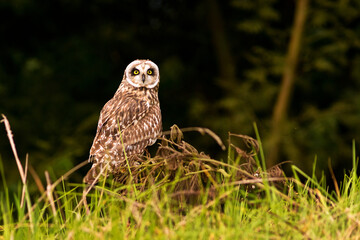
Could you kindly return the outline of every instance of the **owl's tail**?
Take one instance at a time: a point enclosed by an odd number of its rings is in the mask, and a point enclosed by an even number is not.
[[[96,163],[95,165],[94,163],[92,167],[85,176],[83,180],[84,183],[91,185],[96,184],[101,176],[105,176],[106,172],[104,168],[104,164],[102,163]]]

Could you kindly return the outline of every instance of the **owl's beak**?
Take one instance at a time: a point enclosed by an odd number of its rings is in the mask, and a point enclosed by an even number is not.
[[[142,81],[144,84],[145,80],[145,75],[143,73],[142,77]]]

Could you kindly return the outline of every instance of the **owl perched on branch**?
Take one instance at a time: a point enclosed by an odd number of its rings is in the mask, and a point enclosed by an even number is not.
[[[103,108],[100,113],[97,130],[90,152],[89,161],[93,162],[92,167],[84,178],[84,182],[90,184],[97,180],[99,175],[118,172],[119,168],[126,166],[127,162],[131,165],[134,163],[133,157],[143,154],[146,147],[154,144],[161,133],[162,129],[162,124],[160,107],[158,97],[158,93],[160,77],[158,65],[149,60],[135,60],[129,64],[125,70],[123,78],[121,83],[113,98],[108,101]]]

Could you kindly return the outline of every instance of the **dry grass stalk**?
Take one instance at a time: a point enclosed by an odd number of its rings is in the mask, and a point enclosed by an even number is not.
[[[47,183],[46,193],[54,216],[55,222],[57,222],[57,217],[56,219],[57,214],[55,205],[52,193],[53,191],[53,189],[49,175],[47,171],[45,171],[45,175]]]
[[[4,122],[5,127],[10,144],[14,155],[15,159],[19,172],[22,182],[25,187],[26,184],[26,173],[24,170],[20,160],[19,159],[15,144],[13,139],[13,135],[12,133],[10,124],[8,120],[4,114],[2,114],[3,120],[2,118],[1,122]],[[21,203],[21,207],[23,207],[24,201],[23,203],[24,195],[24,191],[23,194]]]
[[[10,144],[14,155],[15,159],[19,172],[23,185],[23,189],[22,193],[21,202],[20,206],[23,207],[24,205],[24,200],[26,192],[26,182],[27,174],[26,174],[28,163],[28,158],[26,158],[26,171],[24,171],[23,167],[17,153],[16,147],[14,142],[10,124],[8,120],[4,114],[2,114],[3,119],[0,122],[4,122],[5,127]],[[32,215],[32,209],[30,206],[30,202],[28,202],[28,211],[27,215],[29,216],[31,228],[33,232],[33,229],[34,223]]]
[[[45,189],[42,183],[40,178],[33,167],[32,167],[30,163],[29,167],[29,171],[33,179],[41,194],[45,192]]]
[[[340,191],[336,178],[331,165],[331,160],[329,157],[328,161],[328,165],[332,180],[333,180],[334,185],[335,189],[338,199],[339,199],[341,195],[340,196]]]
[[[26,190],[26,186],[27,185],[23,184],[22,193],[21,202],[20,206],[22,207],[24,203],[25,196]],[[28,154],[26,154],[25,169],[25,179],[27,179],[28,163]]]

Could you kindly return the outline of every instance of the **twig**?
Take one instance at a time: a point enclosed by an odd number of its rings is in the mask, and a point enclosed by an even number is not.
[[[202,135],[207,134],[213,138],[222,149],[223,150],[227,149],[226,148],[221,139],[219,136],[209,129],[208,128],[196,127],[189,127],[185,128],[180,128],[181,132],[187,132],[196,131],[202,134]],[[164,135],[169,135],[171,132],[171,130],[163,132]]]
[[[236,181],[231,182],[221,185],[224,186],[230,186],[237,185],[250,184],[263,183],[263,179],[261,178],[257,178],[253,179],[248,179]],[[266,179],[269,182],[276,182],[281,181],[288,180],[288,178],[280,177],[270,177]]]
[[[256,151],[248,155],[253,156],[259,151],[259,144],[257,140],[251,137],[246,135],[230,133],[229,131],[229,142],[235,149],[239,148],[232,144],[231,143],[231,136],[237,137],[243,140],[247,147],[252,148]]]

